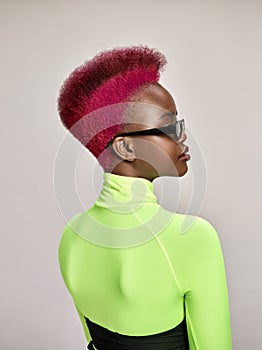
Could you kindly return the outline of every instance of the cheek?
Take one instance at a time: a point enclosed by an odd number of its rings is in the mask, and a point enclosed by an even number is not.
[[[140,145],[137,144],[136,151],[136,155],[138,158],[148,162],[153,166],[156,167],[163,165],[168,165],[172,166],[177,163],[179,155],[181,154],[181,150],[179,146],[172,140],[168,138],[155,138],[151,141],[147,140],[140,141]]]
[[[174,141],[169,138],[163,138],[159,140],[158,145],[159,147],[162,151],[162,157],[163,155],[163,151],[167,158],[170,158],[173,163],[176,163],[178,160],[178,158],[181,153],[182,152],[180,148]]]

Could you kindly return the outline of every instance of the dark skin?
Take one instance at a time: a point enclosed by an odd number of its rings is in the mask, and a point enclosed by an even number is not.
[[[188,169],[186,160],[179,158],[187,146],[183,144],[187,137],[184,132],[182,139],[179,143],[167,135],[150,135],[128,136],[118,136],[115,138],[111,148],[113,155],[113,166],[111,173],[119,175],[145,178],[151,181],[160,176],[175,176],[179,177],[185,175]],[[124,132],[134,131],[166,126],[176,122],[177,118],[177,109],[173,98],[169,92],[162,86],[158,83],[154,83],[141,88],[133,95],[132,100],[144,104],[145,108],[138,118],[133,118],[131,125],[127,126]],[[168,116],[167,111],[173,112]]]

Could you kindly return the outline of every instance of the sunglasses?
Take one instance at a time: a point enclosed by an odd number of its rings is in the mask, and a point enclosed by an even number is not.
[[[180,142],[182,138],[183,133],[185,130],[185,123],[184,119],[180,119],[182,120],[179,120],[174,124],[169,125],[164,127],[149,129],[141,130],[132,132],[122,133],[115,136],[114,138],[118,136],[130,136],[149,135],[163,135],[163,134],[167,135],[171,135],[175,138],[173,139],[177,142]],[[110,146],[113,143],[114,139],[113,139],[107,144],[106,148]]]

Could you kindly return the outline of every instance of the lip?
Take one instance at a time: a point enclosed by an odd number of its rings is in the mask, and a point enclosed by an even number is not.
[[[190,147],[186,146],[183,152],[179,157],[179,159],[188,161],[188,160],[192,159],[191,158],[190,154],[187,154],[188,150],[189,152],[189,148]]]
[[[191,158],[190,154],[181,154],[183,155],[179,156],[179,159],[184,160],[190,160]]]
[[[189,147],[187,145],[184,150],[179,157],[180,159],[180,157],[184,157],[187,152],[189,151]]]

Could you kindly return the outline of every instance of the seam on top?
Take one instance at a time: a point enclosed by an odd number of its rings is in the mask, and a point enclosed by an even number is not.
[[[174,270],[172,264],[166,251],[165,248],[160,240],[151,230],[149,226],[147,226],[150,231],[151,232],[153,237],[155,238],[163,253],[170,268],[172,274],[174,278],[176,284],[179,291],[180,296],[182,297],[184,296],[184,292],[183,294],[179,284]],[[134,211],[135,216],[139,219],[142,224],[144,224],[143,223],[138,215]]]
[[[177,287],[179,291],[180,296],[183,297],[184,295],[184,293],[182,291],[177,278],[172,264],[166,251],[165,248],[160,240],[156,235],[155,238],[159,245],[163,253],[170,268],[172,274],[176,283]]]
[[[188,322],[190,329],[191,334],[193,343],[195,349],[193,350],[198,350],[200,349],[197,343],[197,337],[196,339],[194,328],[192,327],[192,323],[190,314],[186,306],[186,318]]]

